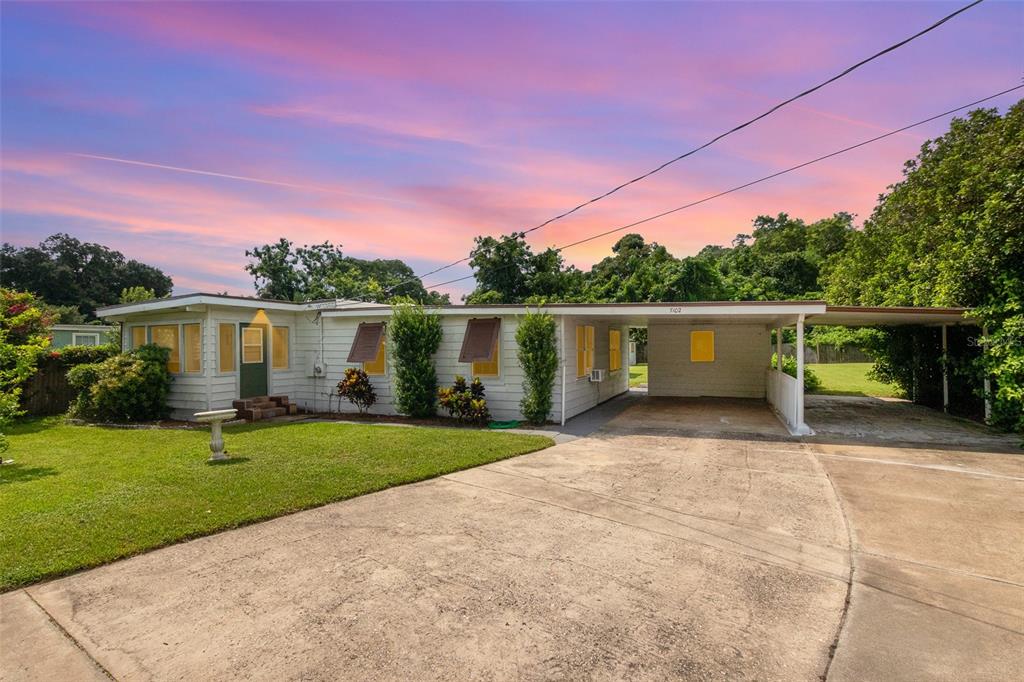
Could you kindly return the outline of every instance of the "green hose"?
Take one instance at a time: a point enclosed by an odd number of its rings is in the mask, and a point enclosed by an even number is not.
[[[488,427],[491,429],[507,429],[516,428],[520,425],[519,421],[513,420],[508,421],[493,421],[489,422]]]

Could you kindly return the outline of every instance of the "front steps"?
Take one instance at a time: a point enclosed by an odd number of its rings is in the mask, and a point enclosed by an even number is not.
[[[236,400],[232,401],[232,407],[236,409],[238,418],[255,421],[288,415],[296,414],[298,405],[290,404],[288,396],[276,395],[274,396],[262,396]]]

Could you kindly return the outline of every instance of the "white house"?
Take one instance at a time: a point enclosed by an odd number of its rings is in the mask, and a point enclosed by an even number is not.
[[[772,329],[796,327],[798,373],[803,374],[802,339],[805,324],[881,325],[898,324],[952,325],[969,323],[962,308],[868,308],[828,306],[820,301],[611,304],[552,304],[543,309],[556,317],[560,364],[553,392],[552,420],[560,423],[628,390],[628,331],[631,326],[648,328],[648,393],[652,396],[734,397],[767,400],[794,434],[810,432],[803,420],[803,383],[770,367]],[[374,413],[394,414],[393,380],[385,330],[393,309],[386,305],[339,300],[301,303],[209,294],[186,295],[107,307],[97,312],[107,320],[121,323],[124,349],[152,342],[172,349],[169,367],[174,377],[169,403],[176,418],[188,418],[195,412],[230,407],[235,400],[277,395],[307,411],[327,411],[339,379],[347,367],[360,366],[370,375],[379,398]],[[456,375],[482,378],[490,411],[496,419],[520,419],[523,374],[517,358],[515,334],[519,319],[528,309],[521,305],[453,305],[431,308],[442,320],[443,339],[434,359],[440,386],[452,383]]]

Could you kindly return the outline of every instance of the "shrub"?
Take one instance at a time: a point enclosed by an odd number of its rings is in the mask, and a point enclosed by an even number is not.
[[[521,412],[528,421],[535,424],[542,424],[548,419],[552,406],[552,393],[558,366],[558,358],[555,320],[550,314],[537,311],[527,313],[520,321],[516,333],[519,361],[524,373],[524,396],[520,403]]]
[[[395,302],[393,315],[389,327],[389,346],[394,365],[396,405],[401,413],[416,417],[429,417],[434,415],[437,395],[437,376],[432,356],[439,348],[442,336],[441,322],[437,315],[427,313],[424,308],[407,298]]]
[[[364,413],[377,402],[374,388],[366,372],[358,368],[347,368],[343,378],[337,385],[337,395],[348,400],[357,407],[360,413]]]
[[[0,431],[16,418],[22,415],[20,400],[23,384],[36,372],[37,362],[50,342],[47,328],[55,317],[33,294],[0,288]],[[6,451],[8,445],[7,440],[0,432],[0,452]]]
[[[821,380],[813,371],[805,365],[804,370],[804,391],[810,393],[817,391],[821,386]],[[795,378],[797,374],[797,363],[796,358],[789,356],[783,356],[783,372]],[[777,361],[777,356],[773,353],[771,362],[771,366],[775,368]]]
[[[68,373],[69,384],[78,391],[78,396],[72,406],[72,414],[83,418],[101,421],[121,422],[142,421],[164,418],[168,415],[167,398],[172,380],[166,366],[170,350],[159,346],[145,345],[126,353],[117,355],[98,363],[88,363],[75,366]]]
[[[67,346],[51,351],[47,357],[52,361],[56,361],[65,367],[72,367],[80,364],[100,362],[118,354],[119,350],[113,343],[93,346]]]
[[[449,415],[463,422],[472,423],[486,423],[490,418],[489,410],[486,403],[484,386],[479,378],[474,378],[471,384],[467,384],[465,378],[461,376],[456,376],[452,387],[439,389],[438,396],[441,406],[448,411]]]

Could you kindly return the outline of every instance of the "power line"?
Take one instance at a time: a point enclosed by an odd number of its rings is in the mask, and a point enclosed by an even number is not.
[[[558,252],[618,232],[650,222],[732,193],[789,173],[887,138],[998,97],[1023,88],[1022,84],[927,118],[813,159],[776,172],[675,208],[563,245],[553,248]],[[459,278],[431,285],[424,288],[434,288],[466,280],[475,277],[475,273]]]
[[[641,181],[659,172],[669,166],[698,152],[770,115],[789,104],[810,94],[842,78],[863,66],[891,52],[936,29],[960,14],[985,1],[975,0],[969,4],[951,13],[911,36],[891,45],[856,63],[828,79],[801,92],[775,105],[766,111],[718,135],[707,142],[667,161],[653,169],[617,186],[543,222],[520,233],[524,236],[568,216],[617,192],[633,184]],[[417,276],[420,279],[468,261],[471,257],[466,257]]]

